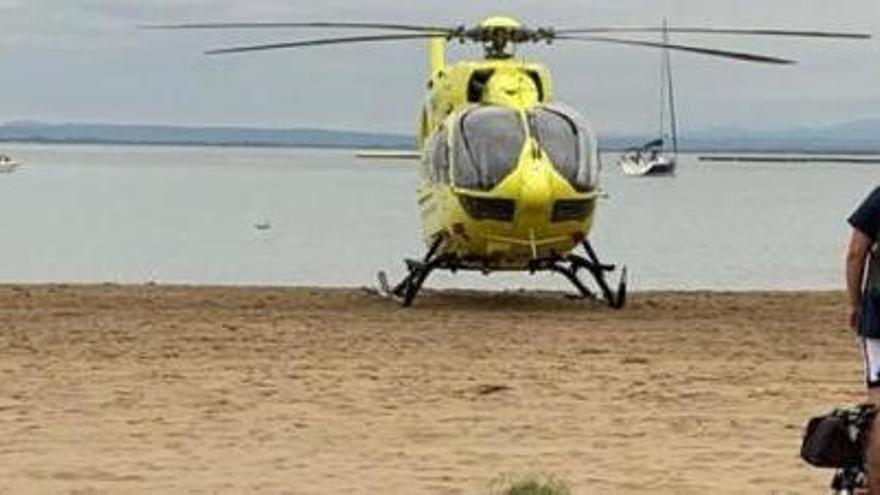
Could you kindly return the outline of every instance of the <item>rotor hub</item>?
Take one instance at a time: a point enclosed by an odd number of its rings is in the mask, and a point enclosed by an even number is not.
[[[487,18],[477,26],[469,29],[463,27],[458,29],[450,36],[461,41],[466,40],[483,44],[487,59],[505,59],[513,56],[513,46],[520,43],[535,42],[542,40],[551,40],[554,33],[552,29],[539,29],[535,30],[527,28],[514,18],[499,16]]]

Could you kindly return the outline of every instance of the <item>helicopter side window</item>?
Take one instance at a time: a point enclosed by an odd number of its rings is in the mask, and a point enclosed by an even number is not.
[[[528,71],[527,74],[532,80],[534,83],[538,93],[538,101],[542,102],[545,101],[544,86],[542,79],[537,71]]]
[[[471,76],[468,82],[467,97],[467,101],[471,103],[476,103],[482,100],[483,93],[489,80],[496,70],[490,69],[488,70],[479,70],[474,72]]]
[[[587,190],[592,186],[591,169],[591,151],[587,131],[579,127],[575,120],[559,110],[541,107],[529,113],[529,121],[532,134],[550,159],[557,171],[571,183],[577,190]]]
[[[454,141],[454,182],[459,187],[483,190],[490,190],[514,170],[525,143],[525,130],[517,111],[499,107],[478,107],[467,112],[460,118]]]
[[[444,130],[440,129],[435,134],[432,140],[431,155],[432,179],[436,182],[449,183],[449,168],[447,136]]]

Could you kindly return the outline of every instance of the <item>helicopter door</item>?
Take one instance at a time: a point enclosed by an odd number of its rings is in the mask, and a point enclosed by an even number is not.
[[[486,191],[491,190],[515,169],[525,143],[526,136],[524,126],[517,111],[500,107],[476,107],[464,112],[459,119],[453,138],[454,152],[453,180],[457,187]]]
[[[449,172],[448,147],[446,130],[441,127],[434,135],[431,150],[431,156],[432,178],[434,182],[449,184]]]
[[[569,181],[576,190],[587,191],[594,187],[598,173],[598,161],[594,156],[594,147],[592,135],[582,118],[570,110],[552,107],[539,107],[527,113],[532,136],[536,139],[558,172]]]
[[[425,146],[426,152],[423,156],[422,161],[422,175],[423,179],[435,183],[440,183],[447,184],[450,182],[449,171],[449,146],[447,140],[447,130],[443,127],[442,126],[428,137]]]

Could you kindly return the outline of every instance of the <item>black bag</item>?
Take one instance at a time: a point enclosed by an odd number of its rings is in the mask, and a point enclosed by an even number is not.
[[[828,414],[811,418],[807,424],[801,450],[801,457],[810,464],[817,467],[830,468],[860,468],[864,463],[864,456],[867,440],[876,411],[873,406],[868,404],[859,406],[854,409],[837,409]]]

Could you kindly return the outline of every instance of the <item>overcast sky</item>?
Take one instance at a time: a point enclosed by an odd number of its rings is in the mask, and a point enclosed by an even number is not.
[[[566,27],[657,25],[664,16],[678,26],[748,27],[863,31],[880,37],[880,1],[871,0],[542,0],[474,1],[310,0],[0,0],[0,121],[20,120],[282,127],[310,127],[412,132],[427,73],[425,42],[419,41],[210,57],[200,54],[206,49],[244,43],[285,41],[343,33],[338,31],[180,32],[138,30],[137,25],[156,22],[366,20],[448,25],[474,24],[487,15],[501,13],[516,16],[527,25]],[[792,67],[761,66],[680,53],[673,56],[680,116],[685,130],[733,126],[768,128],[824,125],[858,119],[880,118],[880,41],[833,41],[677,35],[673,41],[755,51],[795,58],[801,63]],[[638,48],[561,43],[550,47],[522,47],[519,55],[545,62],[553,73],[558,99],[584,112],[602,132],[650,131],[658,119],[659,52]],[[454,48],[454,57],[479,55],[474,49]]]

